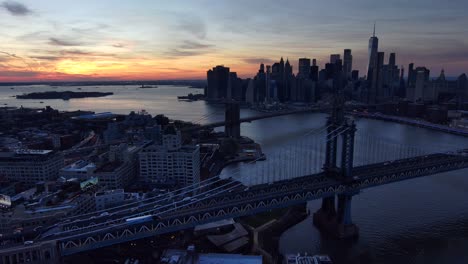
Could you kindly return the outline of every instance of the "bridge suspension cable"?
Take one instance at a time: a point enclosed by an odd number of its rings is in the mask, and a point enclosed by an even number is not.
[[[220,109],[220,110],[213,111],[213,112],[202,115],[202,116],[195,120],[190,121],[191,123],[198,124],[203,121],[215,115],[222,113],[224,113],[225,110],[224,109]]]
[[[184,194],[188,193],[193,192],[192,185],[184,188],[177,190],[171,193],[179,193],[175,196],[181,196],[181,197],[185,196]],[[227,186],[232,184],[232,182],[227,183],[206,192],[200,193],[193,198],[205,195],[206,199],[212,196],[208,196],[207,192],[211,192],[214,190],[222,189]],[[169,207],[173,205],[173,203],[170,203],[157,208],[153,208],[149,211],[143,212],[138,213],[131,216],[126,216],[125,218],[136,216],[141,216],[142,213],[153,212],[161,209],[165,207]],[[325,131],[329,127],[324,127],[312,130],[307,133],[303,135],[303,137],[307,136],[311,134],[317,134]],[[213,184],[226,179],[218,179],[209,183],[210,179],[203,181],[206,183],[202,185],[200,181],[199,187],[202,188],[213,185]],[[176,197],[169,198],[161,199],[157,201],[145,204],[144,203],[144,207],[152,206],[161,202],[172,200]],[[223,192],[238,188],[244,184],[239,183],[226,190],[220,190],[222,191],[214,195],[218,195]],[[125,208],[126,211],[129,204],[123,206],[105,209],[100,211],[109,211],[117,209]],[[96,215],[96,212],[85,215],[81,215],[81,217],[88,216]],[[117,220],[105,223],[107,224],[112,223],[119,220],[122,220],[122,218]],[[255,160],[249,163],[253,163],[262,158],[260,157]],[[141,200],[133,204],[141,204]],[[184,189],[190,189],[187,191],[179,192]],[[176,206],[180,200],[175,202]],[[234,174],[239,174],[240,170],[239,171]],[[233,178],[234,175],[231,175],[231,178]],[[90,227],[97,227],[94,225]],[[152,197],[147,200],[153,199]],[[338,130],[337,128],[334,132]]]
[[[392,141],[388,138],[376,137],[375,135],[365,134],[361,134],[356,138],[355,147],[355,164],[359,166],[382,162],[408,158],[430,154],[445,154],[457,147],[447,145],[437,144],[425,144],[424,146],[420,146],[412,144],[405,144]]]
[[[166,207],[170,207],[173,203],[166,204],[158,207],[157,209],[151,208],[155,205],[157,206],[161,203],[171,202],[175,200],[175,204],[177,204],[177,198],[182,198],[189,193],[194,193],[197,188],[199,189],[211,186],[226,179],[217,178],[219,179],[212,181],[208,179],[193,186],[184,187],[169,194],[172,194],[156,201],[143,204],[141,200],[133,203],[134,205],[143,206],[142,208],[150,207],[152,211],[159,210]],[[272,172],[270,167],[265,171],[265,164],[262,163],[261,174],[257,168],[256,180],[255,184],[265,183],[265,178],[264,180],[265,173],[273,173],[273,182],[280,180],[290,179],[292,171],[295,174],[302,175],[297,165],[300,161],[297,159],[292,159],[296,166],[295,167],[290,163],[286,166],[282,166],[279,168],[274,168]],[[111,211],[113,214],[128,211],[129,204],[118,207],[110,208],[99,211],[106,212]],[[320,128],[312,130],[302,136],[301,139],[311,134],[318,134],[328,129],[329,127]],[[289,157],[295,157],[297,151],[291,151],[291,145],[289,145],[288,154]],[[92,216],[96,217],[97,212],[96,212],[85,215],[75,216],[74,219],[81,218],[87,216]],[[320,160],[316,154],[315,165],[316,169],[321,167]],[[298,145],[303,146],[308,146],[301,141],[296,141],[295,150],[299,149]],[[230,178],[238,180],[240,179],[233,177],[241,172],[240,168],[238,171],[230,175]],[[348,129],[345,129],[336,134],[331,138],[329,140],[333,139],[346,131]],[[341,126],[330,133],[329,135],[333,134],[342,129]],[[232,184],[228,183],[214,189],[217,190]],[[237,185],[231,188],[237,188],[244,185],[240,183]],[[255,185],[252,181],[252,177],[249,177],[250,181],[250,185]],[[250,162],[251,164],[262,158],[260,157],[255,160]],[[150,201],[156,198],[150,198],[143,201]],[[262,176],[261,181],[259,181],[260,177],[258,177],[259,173]],[[142,213],[138,213],[133,216],[140,216]],[[207,191],[200,194],[203,195],[207,195]],[[310,160],[305,164],[311,164]],[[284,150],[279,153],[285,153]],[[271,178],[266,181],[270,182]],[[113,211],[118,210],[117,213]],[[320,154],[322,149],[320,148]],[[242,179],[245,176],[241,176]],[[86,222],[86,220],[80,222]],[[280,164],[279,162],[275,164]],[[208,190],[209,192],[213,190]]]
[[[93,225],[77,229],[81,231],[89,229],[94,229],[103,225],[104,229],[108,228],[113,228],[126,225],[126,223],[122,223],[125,219],[147,215],[151,215],[157,217],[171,212],[177,210],[187,207],[195,203],[211,198],[238,188],[243,185],[242,183],[228,182],[228,183],[203,193],[198,194],[192,197],[190,201],[186,202],[182,200],[176,201],[171,204],[167,204],[154,209],[142,212],[137,213],[123,218],[117,219],[103,223]],[[328,140],[331,140],[345,132],[350,128],[346,128],[333,137]],[[62,234],[72,232],[76,232],[77,230],[68,231],[57,233]],[[163,211],[160,210],[164,208],[169,208]],[[337,130],[341,129],[341,127],[332,132],[333,133]],[[178,204],[182,204],[179,207]],[[83,233],[80,233],[81,236]],[[228,188],[224,188],[228,186]],[[197,198],[201,197],[201,199]],[[108,225],[112,225],[111,227]]]

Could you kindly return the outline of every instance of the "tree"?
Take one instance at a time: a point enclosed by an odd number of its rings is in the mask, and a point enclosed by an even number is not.
[[[163,127],[168,125],[170,120],[169,119],[169,118],[161,114],[157,115],[154,118],[159,125],[163,126]]]

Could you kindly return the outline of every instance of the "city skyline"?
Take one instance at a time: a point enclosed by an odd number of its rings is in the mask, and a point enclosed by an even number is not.
[[[206,2],[184,2],[184,9],[179,8],[182,1],[171,3],[157,3],[146,1],[136,3],[116,3],[111,1],[70,3],[58,1],[4,1],[0,3],[0,14],[4,23],[0,31],[3,41],[0,51],[0,81],[99,80],[178,79],[205,79],[207,69],[219,64],[226,64],[242,78],[253,77],[260,63],[271,64],[281,57],[288,58],[297,74],[299,58],[316,58],[321,69],[329,60],[330,54],[342,54],[344,49],[352,49],[354,68],[365,74],[368,62],[367,45],[373,29],[373,22],[377,21],[376,34],[380,40],[379,49],[385,52],[387,62],[389,53],[395,52],[397,64],[406,67],[410,62],[430,68],[434,77],[444,68],[447,76],[456,76],[468,71],[468,39],[464,25],[468,22],[462,7],[468,5],[465,1],[454,1],[447,3],[432,1],[391,1],[387,3],[377,3],[367,0],[356,1],[329,1],[325,3],[313,3],[309,1],[296,1],[291,6],[281,2],[222,2],[213,4]]]

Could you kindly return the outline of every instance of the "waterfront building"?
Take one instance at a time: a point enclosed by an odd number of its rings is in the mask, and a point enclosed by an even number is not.
[[[221,66],[217,66],[207,72],[207,79],[208,81],[207,86],[207,90],[205,95],[208,100],[216,100],[223,99],[227,98],[230,75],[230,69],[227,67]]]
[[[156,183],[183,186],[190,185],[200,181],[200,146],[182,145],[181,135],[179,131],[172,127],[168,127],[165,132],[162,145],[155,144],[145,147],[139,154],[140,174],[140,178],[144,181]]]
[[[57,179],[59,175],[59,171],[64,165],[63,155],[59,152],[48,150],[36,150],[23,149],[9,152],[0,152],[0,175],[1,175],[12,181],[18,181],[23,183],[27,186],[31,186],[41,181],[52,181]]]
[[[115,146],[111,146],[104,158],[95,162],[82,160],[77,161],[74,163],[67,166],[60,170],[60,176],[66,179],[77,179],[80,181],[84,181],[93,178],[97,178],[100,186],[104,186],[110,189],[118,189],[127,187],[136,178],[138,161],[138,152],[146,145],[144,144],[137,146],[129,146],[126,144],[122,144]]]
[[[91,212],[95,210],[94,196],[92,192],[80,190],[79,182],[70,182],[64,183],[62,187],[58,187],[56,181],[39,184],[32,188],[10,197],[11,205],[9,208],[3,208],[0,212],[0,234],[10,234],[16,232],[30,232],[39,227],[51,225],[56,222],[59,218],[87,213]]]
[[[427,88],[429,84],[429,76],[430,72],[427,68],[423,67],[418,67],[412,71],[411,75],[415,75],[415,81],[413,85],[411,81],[410,83],[412,86],[407,87],[407,99],[410,101],[415,102],[420,101],[424,101],[424,95],[425,91],[427,94]]]
[[[123,189],[117,189],[113,190],[108,190],[95,193],[95,202],[96,210],[98,211],[103,210],[107,208],[115,206],[120,205],[124,202],[125,198],[125,194]]]
[[[379,40],[377,36],[375,34],[375,23],[374,25],[374,29],[372,37],[369,39],[368,52],[368,61],[367,74],[368,80],[372,80],[373,70],[377,65],[378,53],[378,48]]]
[[[330,57],[330,63],[332,64],[336,64],[341,58],[340,54],[331,54]]]
[[[316,59],[313,59],[312,62],[312,64],[310,72],[310,79],[315,82],[317,82],[319,79],[319,68],[316,63]]]
[[[346,78],[347,79],[351,78],[352,70],[352,63],[353,57],[351,53],[351,49],[346,49],[344,50],[343,65],[343,72]]]
[[[300,58],[299,61],[298,68],[298,72],[297,77],[304,78],[309,78],[309,77],[311,74],[311,60],[308,58]]]
[[[230,72],[229,75],[229,80],[228,84],[227,95],[226,97],[228,100],[233,99],[237,101],[241,101],[243,96],[242,85],[242,81],[241,79],[237,77],[237,73],[235,72]]]

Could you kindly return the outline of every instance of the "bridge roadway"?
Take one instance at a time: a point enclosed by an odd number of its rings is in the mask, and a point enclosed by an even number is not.
[[[446,125],[435,124],[427,121],[404,117],[396,116],[386,115],[379,113],[374,113],[352,112],[347,111],[346,114],[364,118],[374,119],[378,120],[389,121],[409,125],[419,127],[452,134],[460,136],[468,137],[468,131],[464,129],[458,128],[450,127]]]
[[[354,168],[353,174],[358,179],[346,182],[329,178],[322,173],[279,182],[252,187],[248,191],[228,193],[205,200],[191,202],[180,208],[143,222],[128,223],[124,222],[99,228],[82,229],[73,231],[57,237],[51,236],[42,240],[56,240],[60,254],[64,256],[125,242],[161,234],[187,229],[202,224],[228,218],[246,216],[278,208],[282,208],[316,199],[342,194],[354,194],[363,189],[408,179],[461,169],[468,167],[468,150],[455,153],[442,153],[362,166]]]
[[[329,110],[330,108],[317,107],[313,107],[313,108],[302,109],[298,110],[294,110],[281,112],[277,112],[269,113],[262,115],[258,116],[241,118],[239,119],[239,123],[251,122],[253,121],[270,118],[288,115],[298,114],[301,113],[320,112]],[[221,122],[216,122],[203,125],[196,126],[184,129],[182,130],[185,132],[189,132],[212,128],[221,127],[226,125],[226,121],[219,121]]]

